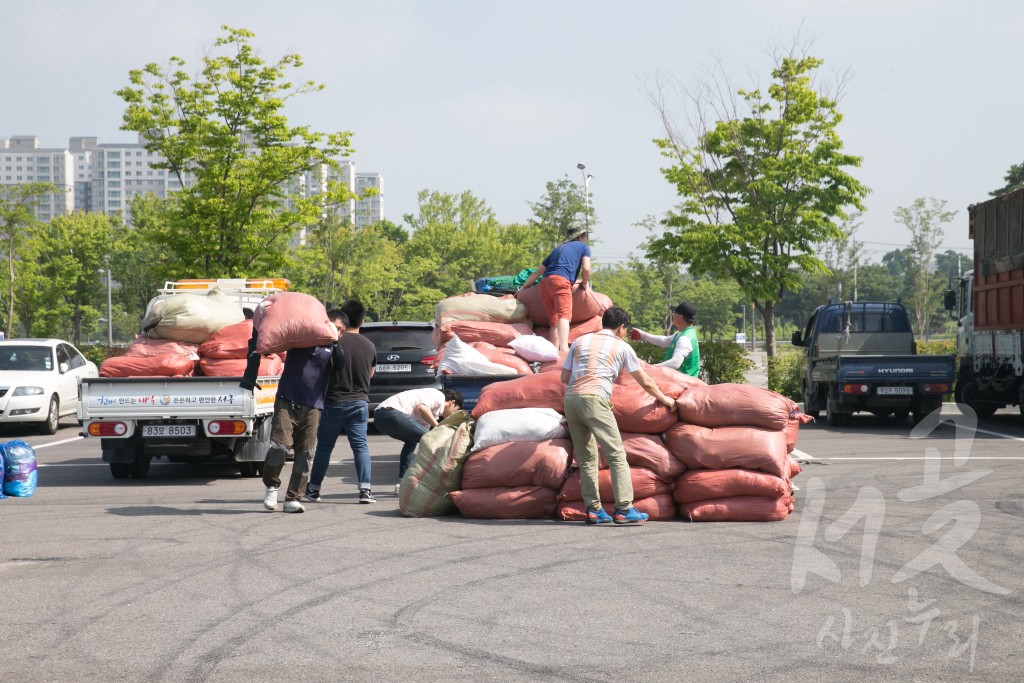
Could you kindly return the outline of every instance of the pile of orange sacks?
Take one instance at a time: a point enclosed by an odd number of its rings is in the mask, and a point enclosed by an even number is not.
[[[613,386],[613,412],[622,435],[632,480],[635,507],[655,520],[724,521],[779,521],[793,511],[792,479],[801,469],[790,455],[795,446],[799,425],[808,419],[791,400],[764,388],[733,384],[707,385],[699,380],[663,367],[645,365],[645,369],[665,394],[677,400],[674,411],[655,401],[625,372]],[[570,439],[500,444],[471,453],[466,461],[461,489],[450,494],[463,516],[494,519],[556,518],[582,521],[584,514],[579,473]],[[493,410],[530,407],[549,408],[562,412],[565,387],[558,372],[542,372],[515,379],[497,382],[484,387],[472,415],[475,419]],[[599,474],[599,490],[603,506],[610,512],[614,506],[610,474],[602,456]]]
[[[252,320],[243,321],[223,327],[199,345],[167,339],[156,339],[140,335],[130,344],[125,355],[105,359],[100,368],[100,375],[104,377],[143,377],[242,376],[245,370],[248,345],[253,329]],[[283,354],[272,354],[261,357],[259,376],[279,376],[283,369]]]

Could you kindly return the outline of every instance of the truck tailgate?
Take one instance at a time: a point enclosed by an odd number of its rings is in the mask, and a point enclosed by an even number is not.
[[[907,355],[893,356],[838,356],[836,377],[838,382],[861,382],[905,384],[925,382],[946,383],[952,385],[955,376],[954,355]]]
[[[99,420],[111,418],[132,419],[225,418],[251,418],[272,412],[278,381],[277,377],[260,378],[255,392],[241,389],[238,377],[108,378],[84,378],[81,384],[78,417],[83,420]]]

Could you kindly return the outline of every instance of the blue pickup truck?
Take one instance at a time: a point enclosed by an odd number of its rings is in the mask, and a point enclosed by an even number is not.
[[[849,425],[854,412],[867,411],[879,417],[894,416],[901,420],[912,414],[915,425],[942,405],[942,396],[950,392],[955,376],[955,358],[951,355],[918,355],[907,311],[901,304],[890,302],[845,302],[819,306],[810,317],[804,330],[793,333],[792,343],[804,349],[803,376],[804,412],[816,418],[824,408],[829,426]]]

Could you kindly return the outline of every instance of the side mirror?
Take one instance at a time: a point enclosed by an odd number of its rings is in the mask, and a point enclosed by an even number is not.
[[[798,331],[795,331],[792,336],[791,343],[795,346],[803,346],[802,332]]]
[[[943,297],[943,302],[945,310],[953,312],[956,308],[956,291],[951,289],[945,291]]]
[[[68,363],[64,362],[61,362],[58,367],[60,375],[68,372],[70,368]]]

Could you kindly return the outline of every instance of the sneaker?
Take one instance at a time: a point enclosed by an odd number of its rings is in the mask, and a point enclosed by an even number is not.
[[[394,493],[396,496],[400,495],[400,484],[396,484],[394,487]]]
[[[300,513],[304,512],[304,506],[297,500],[289,500],[284,503],[283,508],[284,512],[291,513]]]
[[[615,509],[613,517],[614,524],[640,524],[648,519],[650,515],[638,511],[634,506],[627,510]]]
[[[265,496],[263,502],[264,508],[269,511],[276,511],[278,500],[278,489],[274,487],[266,487],[265,492]]]
[[[612,517],[602,508],[596,509],[598,510],[586,509],[586,524],[599,524],[612,522]]]
[[[305,494],[301,497],[301,501],[306,502],[320,502],[321,500],[320,492],[317,490],[311,490],[307,488]]]
[[[359,503],[364,504],[371,504],[377,502],[369,489],[359,489]]]

